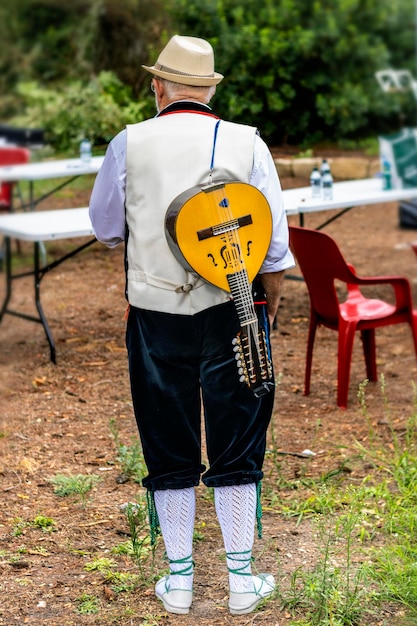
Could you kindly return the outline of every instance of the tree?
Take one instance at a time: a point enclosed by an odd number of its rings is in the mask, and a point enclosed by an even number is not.
[[[71,4],[56,0],[14,0],[0,6],[0,90],[0,114],[4,121],[17,113],[28,101],[21,96],[28,91],[17,88],[20,82],[36,81],[37,89],[45,88],[73,96],[76,89],[89,90],[98,77],[110,72],[118,79],[107,86],[117,106],[125,109],[128,100],[141,101],[141,115],[153,114],[153,99],[149,91],[149,77],[141,68],[141,64],[153,62],[160,49],[174,32],[207,38],[215,48],[217,69],[226,76],[217,93],[213,104],[222,117],[257,126],[268,141],[276,143],[289,142],[306,148],[319,142],[350,141],[395,130],[405,124],[415,124],[415,102],[412,94],[382,94],[374,75],[376,71],[388,67],[407,68],[416,74],[415,27],[415,0],[310,0],[132,0],[72,0]],[[37,120],[32,99],[31,120]]]
[[[218,69],[226,78],[216,97],[216,109],[224,116],[239,121],[257,125],[265,136],[275,142],[289,141],[307,145],[319,141],[362,136],[399,123],[400,102],[383,98],[374,76],[375,71],[390,63],[391,53],[384,41],[388,31],[399,28],[401,15],[405,15],[411,0],[401,0],[394,6],[390,0],[316,0],[309,2],[302,0],[207,0],[202,7],[197,0],[173,0],[170,4],[175,25],[183,31],[210,39],[216,49]]]
[[[86,38],[87,43],[85,56],[90,59],[95,73],[105,70],[113,71],[120,80],[131,87],[134,95],[138,94],[145,80],[145,74],[141,69],[141,64],[146,61],[154,45],[158,46],[161,36],[167,24],[162,0],[95,0],[90,0],[89,18],[86,27],[88,34]]]

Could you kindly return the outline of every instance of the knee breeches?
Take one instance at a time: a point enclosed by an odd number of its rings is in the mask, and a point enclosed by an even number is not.
[[[150,490],[183,488],[198,485],[201,473],[204,484],[212,487],[257,482],[261,479],[266,440],[266,432],[272,413],[273,391],[258,399],[239,379],[232,342],[239,329],[239,323],[233,302],[205,310],[191,317],[130,308],[126,334],[133,405],[148,473],[142,484]],[[202,459],[202,414],[204,419],[206,451],[208,466],[207,471]]]

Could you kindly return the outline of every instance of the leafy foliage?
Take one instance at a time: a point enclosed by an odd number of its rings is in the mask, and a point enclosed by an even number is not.
[[[411,1],[403,0],[394,6],[389,0],[324,0],[306,3],[299,0],[265,0],[261,3],[254,0],[210,0],[203,8],[197,0],[177,0],[172,3],[176,24],[186,31],[210,39],[217,53],[217,67],[226,78],[216,97],[216,108],[223,117],[257,125],[266,137],[275,141],[289,141],[307,145],[319,141],[365,135],[371,127],[374,132],[401,124],[400,113],[405,103],[398,98],[383,97],[373,73],[390,64],[391,54],[384,41],[387,33],[401,30],[404,16],[414,17]],[[410,58],[410,41],[405,41],[402,56],[398,51],[402,44],[398,39],[396,45],[398,63]]]
[[[4,44],[0,50],[0,91],[5,94],[0,100],[1,118],[44,127],[55,148],[64,149],[72,146],[85,131],[95,142],[106,143],[125,122],[140,120],[154,113],[148,87],[150,78],[140,68],[141,64],[153,61],[172,33],[177,32],[208,38],[215,48],[217,69],[226,76],[218,89],[214,105],[221,117],[258,126],[267,141],[296,143],[302,148],[321,142],[349,141],[397,130],[400,126],[415,123],[415,101],[412,93],[383,94],[374,76],[376,71],[390,66],[415,72],[415,3],[411,0],[314,0],[207,0],[203,3],[198,0],[74,0],[70,4],[52,0],[17,0],[0,7],[0,36]],[[118,83],[116,91],[125,94],[129,102],[119,102],[102,82],[111,75]]]
[[[78,151],[78,145],[83,137],[88,137],[94,145],[107,144],[118,131],[127,124],[140,121],[146,116],[146,103],[133,101],[130,90],[112,72],[103,72],[95,79],[84,86],[81,81],[70,82],[60,91],[51,88],[43,87],[36,83],[21,83],[18,91],[27,104],[25,114],[15,117],[14,121],[17,125],[28,126],[40,126],[44,129],[46,141],[54,145],[57,150]]]

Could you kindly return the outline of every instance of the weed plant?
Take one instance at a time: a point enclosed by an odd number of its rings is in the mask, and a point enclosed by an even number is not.
[[[32,522],[33,527],[41,529],[44,532],[52,532],[56,530],[56,524],[53,518],[48,517],[40,514],[38,514]]]
[[[141,581],[145,584],[149,584],[155,579],[155,546],[151,546],[148,524],[147,511],[147,505],[145,501],[138,499],[136,503],[129,503],[126,511],[126,515],[129,526],[131,536],[132,558],[139,570]]]
[[[119,432],[115,421],[113,418],[110,422],[110,430],[114,439],[117,451],[116,459],[120,463],[122,474],[126,476],[128,479],[132,478],[136,482],[140,484],[147,472],[140,443],[137,438],[132,438],[132,443],[130,446],[121,442]]]
[[[90,491],[101,481],[101,477],[95,474],[83,475],[71,475],[58,474],[48,479],[55,486],[54,493],[59,496],[80,495],[81,502],[83,507],[86,506],[88,499],[87,497]]]
[[[124,554],[130,557],[139,570],[138,578],[141,584],[149,586],[155,579],[155,546],[151,546],[148,521],[148,508],[146,498],[142,495],[137,497],[136,502],[130,502],[125,509],[125,513],[130,532],[131,540],[112,549],[113,554]],[[147,472],[140,443],[137,438],[132,438],[132,443],[129,447],[121,441],[120,434],[114,418],[110,422],[110,430],[115,442],[117,454],[116,459],[120,464],[122,474],[134,480],[134,482],[140,483]]]
[[[115,568],[117,565],[115,561],[106,557],[96,558],[93,560],[86,563],[84,567],[85,571],[93,571],[104,572],[106,573],[113,568]]]
[[[52,532],[56,530],[56,523],[52,518],[38,514],[34,519],[30,521],[26,521],[20,517],[14,518],[13,523],[12,536],[17,537],[23,534],[27,529],[32,528],[39,529],[46,533],[48,532]]]
[[[137,574],[126,572],[112,571],[108,571],[105,578],[106,582],[110,583],[112,589],[115,593],[128,592],[132,592],[138,587],[141,582],[141,577]]]
[[[78,600],[78,613],[85,615],[95,614],[99,612],[100,605],[100,601],[96,596],[89,594],[83,593]]]

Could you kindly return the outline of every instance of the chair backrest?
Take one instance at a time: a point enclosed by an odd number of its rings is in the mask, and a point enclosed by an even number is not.
[[[295,255],[309,291],[311,305],[318,315],[329,323],[337,325],[339,314],[339,303],[335,286],[335,279],[347,283],[351,282],[354,276],[343,257],[335,241],[326,233],[301,227],[290,226],[290,245]]]
[[[6,146],[0,146],[0,166],[17,165],[29,162],[30,158],[30,150],[22,147]],[[0,183],[0,208],[8,210],[10,209],[12,202],[12,194],[14,183],[9,183]]]
[[[10,165],[14,165],[23,164],[29,162],[30,158],[30,150],[26,148],[22,147],[9,146],[0,146],[0,166]]]

